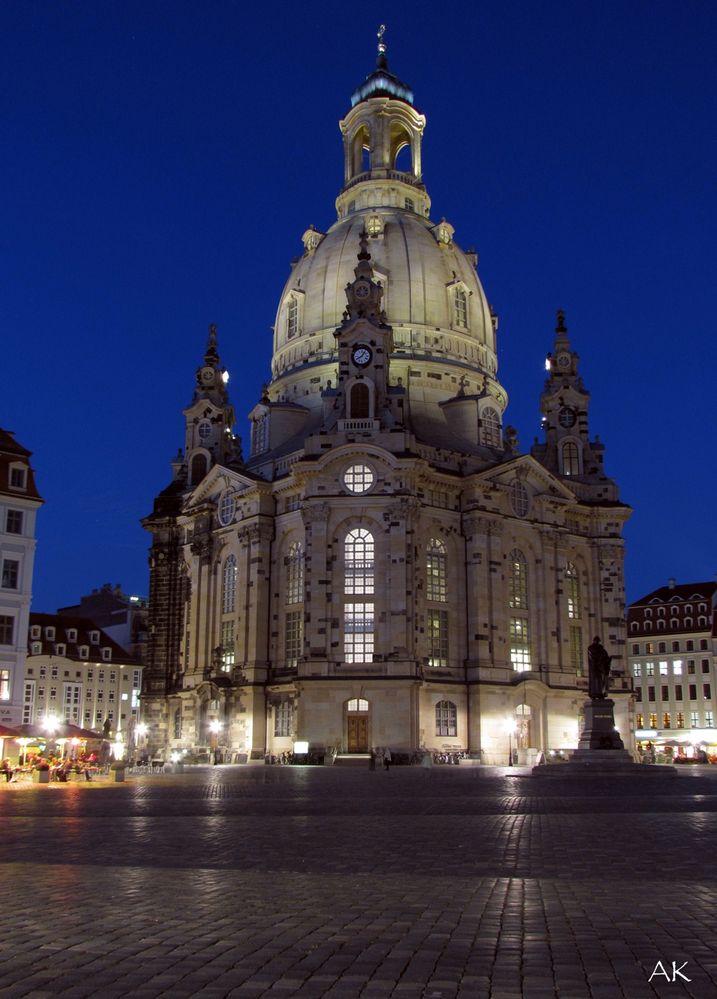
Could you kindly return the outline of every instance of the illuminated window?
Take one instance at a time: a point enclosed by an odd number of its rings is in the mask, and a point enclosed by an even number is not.
[[[366,699],[360,698],[352,698],[347,703],[347,711],[352,713],[357,712],[368,712],[369,708],[369,703]]]
[[[671,729],[671,716],[669,712],[663,712],[663,729]]]
[[[572,562],[568,562],[566,568],[566,590],[568,618],[573,619],[578,619],[582,616],[581,613],[580,588],[578,574],[576,567]]]
[[[705,712],[705,726],[710,728],[714,727],[713,713],[710,709]]]
[[[361,494],[367,492],[374,483],[375,479],[373,471],[368,465],[362,464],[356,464],[348,467],[345,471],[343,477],[343,481],[346,488],[351,492],[357,494]]]
[[[235,663],[235,624],[234,620],[222,621],[221,630],[221,671],[230,673]]]
[[[673,667],[673,671],[674,675],[682,675],[683,669],[683,664],[682,660],[674,660],[672,665]]]
[[[236,557],[232,554],[227,557],[224,564],[222,594],[222,612],[225,614],[234,612],[235,608],[237,571],[237,564]]]
[[[576,442],[568,441],[563,444],[561,452],[562,458],[562,474],[566,476],[575,476],[580,474],[579,452]]]
[[[645,672],[647,676],[654,676],[654,662],[645,662]]]
[[[455,703],[448,701],[441,701],[437,703],[435,710],[436,720],[436,736],[453,737],[457,736],[457,709]]]
[[[649,718],[649,729],[657,729],[657,713],[650,713]]]
[[[344,550],[345,566],[345,582],[344,593],[352,595],[368,595],[374,593],[374,538],[365,528],[356,528],[349,532],[345,540]]]
[[[636,677],[640,677],[641,675],[641,664],[637,663],[633,664],[633,676]]]
[[[642,713],[636,713],[636,727],[641,730],[644,726],[644,717]]]
[[[446,560],[446,545],[440,540],[431,538],[428,544],[426,560],[426,575],[427,581],[426,598],[430,601],[443,602],[447,601]]]
[[[0,701],[5,701],[10,700],[10,673],[9,669],[0,669]]]
[[[664,676],[668,675],[668,663],[665,661],[659,661],[659,675]]]
[[[366,226],[366,231],[369,236],[377,236],[381,234],[383,230],[383,225],[381,217],[377,215],[372,215],[367,219]]]
[[[510,645],[510,659],[514,670],[518,672],[529,671],[531,667],[531,661],[529,639],[529,628],[527,618],[511,617],[509,629]]]
[[[510,609],[527,609],[528,605],[527,576],[527,563],[525,557],[519,549],[513,549],[509,554],[508,601]]]
[[[481,425],[481,444],[493,447],[500,447],[501,443],[501,425],[499,413],[494,407],[486,407],[481,412],[480,427]]]
[[[373,661],[374,643],[374,603],[347,603],[344,608],[344,657],[346,663],[363,663]]]
[[[427,614],[427,621],[429,652],[429,665],[433,667],[448,667],[448,610],[429,610]]]
[[[677,716],[677,720],[676,727],[679,729],[684,729],[685,725],[685,718],[684,713],[678,711]]]

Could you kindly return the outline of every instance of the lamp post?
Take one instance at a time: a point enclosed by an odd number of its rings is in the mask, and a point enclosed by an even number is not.
[[[209,729],[211,736],[210,744],[212,751],[212,762],[215,766],[217,762],[217,754],[218,750],[217,746],[218,740],[218,736],[221,730],[221,722],[217,719],[213,719],[209,724]]]
[[[508,737],[509,757],[508,766],[513,766],[512,747],[512,737],[516,730],[516,720],[512,717],[505,720],[504,727],[505,731]]]
[[[148,723],[140,722],[135,727],[135,742],[137,751],[139,754],[142,740],[147,736],[148,730]]]

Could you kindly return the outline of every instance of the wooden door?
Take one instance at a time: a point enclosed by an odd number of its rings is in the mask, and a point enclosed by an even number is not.
[[[363,753],[368,752],[368,717],[365,715],[349,715],[348,720],[348,753]]]

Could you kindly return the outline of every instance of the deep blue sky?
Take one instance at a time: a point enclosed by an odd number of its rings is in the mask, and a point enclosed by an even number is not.
[[[627,529],[627,590],[631,600],[668,580],[711,579],[717,570],[714,519],[717,472],[714,450],[716,188],[715,67],[717,8],[711,0],[562,0],[367,5],[265,2],[246,11],[228,0],[194,2],[6,0],[0,5],[1,263],[3,389],[0,422],[31,450],[45,506],[40,513],[33,608],[50,612],[107,581],[146,593],[148,539],[138,523],[170,476],[169,460],[182,442],[182,409],[189,401],[209,322],[216,322],[241,435],[269,368],[276,304],[305,227],[329,228],[343,175],[339,126],[353,89],[374,66],[376,24],[387,22],[390,67],[411,85],[428,122],[424,143],[424,174],[436,220],[447,217],[461,246],[478,248],[480,277],[499,315],[499,374],[511,397],[507,421],[517,426],[523,451],[538,432],[544,356],[552,343],[555,310],[563,307],[592,400],[590,429],[606,443],[606,467],[635,511]]]

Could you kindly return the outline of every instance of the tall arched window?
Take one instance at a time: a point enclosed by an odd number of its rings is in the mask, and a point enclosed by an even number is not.
[[[528,611],[527,561],[521,550],[513,549],[509,555],[508,578],[508,601],[511,614],[509,621],[510,660],[514,670],[521,672],[531,670],[530,637]]]
[[[456,706],[453,702],[447,701],[441,701],[436,704],[435,712],[436,718],[436,736],[456,737],[457,733],[457,711]]]
[[[580,474],[580,466],[578,446],[574,441],[567,441],[562,446],[562,474],[566,476],[575,476]]]
[[[290,544],[284,561],[286,585],[286,604],[303,603],[304,595],[304,553],[302,543],[295,541]]]
[[[439,539],[431,538],[427,546],[426,563],[426,599],[430,602],[443,604],[447,603],[447,590],[446,545]],[[447,667],[449,663],[448,654],[448,632],[449,622],[447,609],[428,606],[427,612],[428,661],[431,667]]]
[[[289,546],[284,563],[286,584],[285,595],[285,603],[290,609],[285,612],[284,647],[284,655],[286,667],[295,668],[303,651],[303,605],[304,595],[304,552],[302,544],[295,540]]]
[[[355,419],[368,419],[370,416],[370,395],[368,386],[363,382],[357,382],[352,386],[350,396],[350,418]]]
[[[237,561],[235,555],[231,554],[225,560],[223,572],[222,595],[222,614],[234,613],[236,598]]]
[[[369,662],[373,660],[374,644],[374,603],[361,598],[374,595],[374,539],[371,533],[363,528],[356,528],[347,533],[344,543],[344,595],[353,599],[344,603],[344,656],[346,663]]]
[[[500,447],[501,441],[501,425],[499,413],[494,407],[487,407],[482,410],[481,417],[481,444],[493,447]]]
[[[207,460],[204,454],[198,453],[192,458],[190,475],[191,479],[191,485],[196,485],[203,479],[206,474],[207,468]]]
[[[567,605],[567,614],[570,621],[569,630],[570,658],[571,666],[579,676],[583,674],[583,645],[582,626],[579,622],[582,616],[582,611],[579,576],[577,568],[574,563],[568,561],[565,572],[565,585]]]
[[[286,313],[287,339],[291,339],[298,334],[298,317],[299,309],[297,300],[293,295],[288,299]]]
[[[446,545],[439,539],[431,538],[427,546],[426,565],[426,579],[427,583],[426,598],[431,601],[446,602],[447,598],[446,563]]]

